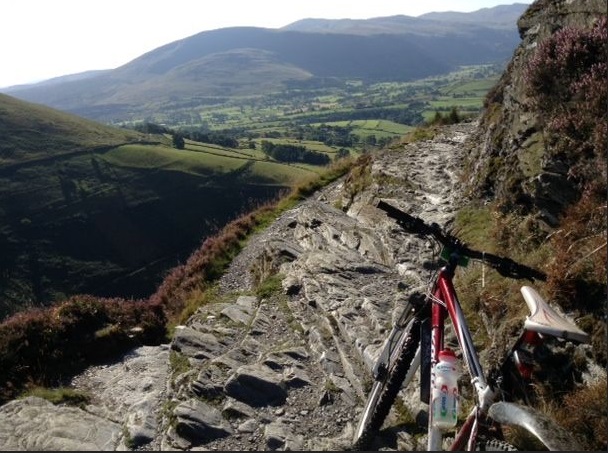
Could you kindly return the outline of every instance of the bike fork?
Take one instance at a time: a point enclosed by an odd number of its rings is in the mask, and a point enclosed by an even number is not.
[[[440,451],[442,446],[442,437],[443,439],[442,431],[438,428],[430,426],[428,430],[428,442],[427,446],[429,451]]]

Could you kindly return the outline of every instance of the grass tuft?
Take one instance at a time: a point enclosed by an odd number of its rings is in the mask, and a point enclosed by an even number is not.
[[[56,388],[48,388],[37,386],[31,388],[21,395],[23,398],[32,396],[42,398],[56,405],[64,404],[71,406],[76,406],[84,409],[86,405],[90,402],[90,398],[88,394],[74,389],[64,387]]]

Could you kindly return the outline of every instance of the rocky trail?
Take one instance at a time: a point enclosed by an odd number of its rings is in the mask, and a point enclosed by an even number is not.
[[[426,220],[448,226],[458,203],[457,174],[467,137],[475,130],[475,122],[445,127],[433,140],[423,141],[374,154],[370,174],[359,179],[343,178],[285,213],[264,231],[251,238],[218,284],[216,297],[192,316],[185,325],[178,327],[171,344],[139,348],[114,364],[92,367],[72,381],[75,388],[86,390],[94,397],[85,409],[54,406],[39,398],[18,399],[0,408],[0,445],[1,449],[77,450],[347,450],[371,381],[370,369],[394,317],[413,290],[425,285],[430,273],[422,265],[433,256],[429,242],[400,232],[375,204],[380,198]],[[424,450],[424,440],[400,429],[391,413],[373,448],[384,450]],[[266,292],[255,291],[263,281]]]

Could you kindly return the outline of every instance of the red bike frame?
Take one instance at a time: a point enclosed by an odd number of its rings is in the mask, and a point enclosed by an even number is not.
[[[474,449],[479,416],[485,413],[493,400],[494,395],[487,383],[474,346],[473,341],[453,285],[452,280],[457,263],[457,257],[450,258],[450,263],[439,271],[432,297],[430,357],[431,369],[431,385],[433,384],[434,376],[433,369],[438,360],[438,352],[444,348],[444,336],[446,317],[450,318],[462,353],[462,357],[477,393],[478,403],[459,430],[451,450],[461,450],[466,440],[468,450]],[[439,429],[432,427],[431,422],[432,418],[429,412],[429,429],[428,450],[441,450],[442,433]]]

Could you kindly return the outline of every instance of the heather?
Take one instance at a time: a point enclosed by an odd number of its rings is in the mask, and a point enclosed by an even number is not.
[[[605,15],[590,29],[565,27],[540,43],[524,75],[528,94],[531,98],[534,109],[539,112],[547,142],[547,151],[552,159],[563,162],[569,169],[568,177],[580,194],[579,198],[564,211],[559,227],[549,239],[553,252],[549,268],[549,286],[553,299],[567,308],[598,309],[599,301],[605,300],[606,277],[606,208],[607,180],[606,165],[608,145],[608,123],[606,119],[608,100],[608,35],[607,21]]]
[[[608,38],[606,17],[602,17],[590,30],[566,26],[541,43],[530,61],[525,77],[527,91],[532,100],[532,106],[540,115],[549,144],[548,148],[554,158],[562,159],[570,169],[570,177],[579,184],[581,191],[587,190],[598,178],[605,183],[606,177],[606,160],[608,129],[608,122],[599,120],[606,117],[606,110],[608,99],[608,87],[606,83],[608,79]]]
[[[19,313],[4,321],[0,326],[0,401],[5,402],[29,387],[58,385],[90,364],[99,363],[117,356],[140,344],[157,344],[164,338],[166,318],[162,308],[157,304],[150,304],[143,300],[103,299],[85,295],[78,295],[47,309],[34,309]]]

